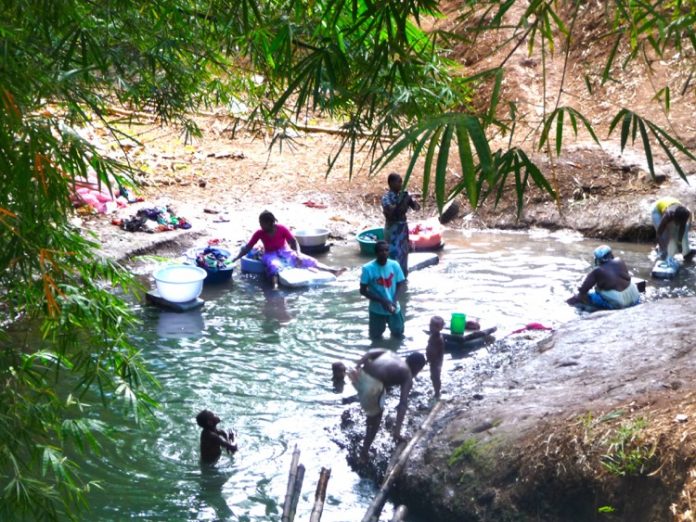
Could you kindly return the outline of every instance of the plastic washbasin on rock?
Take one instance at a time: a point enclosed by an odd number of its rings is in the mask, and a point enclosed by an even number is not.
[[[376,241],[384,239],[384,229],[380,227],[378,228],[372,228],[363,230],[357,234],[356,239],[358,241],[360,248],[360,254],[374,256],[376,253]]]
[[[194,300],[199,296],[202,290],[203,282],[207,275],[206,271],[198,266],[183,265],[172,265],[159,269],[153,274],[159,294],[164,299],[176,303],[182,303]]]
[[[300,246],[307,247],[320,247],[324,245],[329,235],[329,230],[324,228],[316,228],[314,229],[303,229],[294,231],[293,234]]]

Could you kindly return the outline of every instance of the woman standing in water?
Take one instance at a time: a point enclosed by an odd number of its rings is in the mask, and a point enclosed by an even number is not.
[[[408,274],[409,231],[406,217],[407,209],[420,210],[420,206],[407,191],[402,191],[403,180],[399,174],[391,173],[388,177],[389,190],[382,198],[382,207],[385,218],[385,225],[384,230],[385,240],[389,245],[389,257],[397,261],[400,265],[406,278]]]
[[[265,210],[259,216],[259,223],[261,228],[254,233],[248,243],[242,247],[239,253],[232,261],[238,260],[249,252],[260,239],[263,244],[264,253],[261,259],[269,276],[272,280],[273,287],[277,289],[279,272],[285,268],[313,268],[339,275],[345,270],[324,265],[312,257],[299,253],[296,239],[286,227],[278,223],[274,215],[269,211]]]

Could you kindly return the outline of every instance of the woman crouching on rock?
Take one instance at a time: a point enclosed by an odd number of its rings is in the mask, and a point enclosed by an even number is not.
[[[285,268],[313,268],[331,273],[338,276],[346,269],[330,267],[319,262],[312,257],[301,254],[298,250],[297,241],[289,230],[284,226],[278,223],[274,215],[269,211],[265,210],[259,216],[259,223],[261,228],[254,233],[248,243],[240,249],[240,253],[232,261],[239,259],[251,250],[260,239],[264,247],[264,253],[261,259],[268,275],[271,279],[274,289],[278,286],[278,273]]]

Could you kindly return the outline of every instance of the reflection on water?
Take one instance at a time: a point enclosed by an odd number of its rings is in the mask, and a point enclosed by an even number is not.
[[[157,325],[157,332],[158,336],[166,338],[193,338],[201,335],[205,325],[201,310],[194,310],[181,313],[161,310],[159,314]]]
[[[332,467],[323,522],[359,521],[375,493],[373,482],[359,479],[347,466],[344,451],[331,442],[328,430],[336,429],[345,406],[333,388],[331,366],[335,360],[351,364],[373,345],[367,337],[367,301],[358,294],[360,265],[370,260],[357,256],[358,245],[338,246],[321,260],[333,265],[353,267],[335,283],[324,287],[293,291],[271,291],[262,281],[236,274],[234,283],[204,289],[205,306],[200,311],[177,314],[143,306],[144,325],[136,340],[152,373],[163,386],[156,398],[162,403],[154,424],[141,427],[113,425],[120,441],[84,464],[94,479],[103,481],[104,489],[90,492],[93,520],[235,520],[256,521],[279,520],[293,446],[299,445],[306,474],[296,520],[308,520],[320,467]],[[385,339],[375,344],[404,351],[425,350],[429,317],[461,312],[480,320],[482,327],[497,326],[500,337],[532,321],[553,327],[581,314],[565,303],[591,268],[592,252],[599,243],[564,233],[457,233],[449,231],[439,265],[409,275],[408,292],[401,303],[406,317],[406,339]],[[202,472],[198,460],[199,430],[193,417],[206,407],[224,419],[220,427],[236,431],[240,450],[233,458],[223,454],[215,469]],[[696,279],[693,267],[686,267],[675,282],[650,282],[644,299],[693,294]],[[648,245],[612,244],[616,254],[624,258],[634,276],[648,279],[652,264]],[[455,365],[466,368],[471,360],[446,357],[442,381]],[[353,393],[349,384],[343,394]]]

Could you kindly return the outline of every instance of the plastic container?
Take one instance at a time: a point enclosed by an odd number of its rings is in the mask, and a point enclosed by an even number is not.
[[[384,228],[373,228],[371,229],[367,229],[362,231],[357,234],[356,238],[360,246],[360,254],[374,256],[376,253],[376,241],[384,239]]]
[[[229,266],[221,269],[215,268],[205,268],[207,276],[204,282],[207,284],[217,284],[232,280],[233,271],[233,267]]]
[[[241,270],[246,273],[254,273],[261,274],[265,273],[265,266],[261,260],[250,256],[254,255],[253,252],[241,257]]]
[[[307,247],[319,247],[324,245],[329,235],[329,230],[324,228],[317,228],[315,229],[310,229],[296,230],[293,234],[300,246]]]
[[[462,313],[452,313],[451,315],[450,330],[452,334],[457,335],[463,335],[466,328],[466,314]]]
[[[202,290],[203,282],[208,273],[203,269],[195,266],[180,264],[182,265],[172,265],[159,269],[153,274],[159,294],[165,300],[176,303],[182,303],[194,300],[199,296]]]

